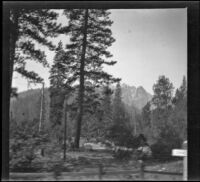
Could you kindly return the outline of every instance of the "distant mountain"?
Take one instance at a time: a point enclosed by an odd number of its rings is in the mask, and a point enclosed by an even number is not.
[[[129,106],[133,104],[133,102],[136,91],[137,88],[134,86],[130,86],[128,85],[123,83],[121,86],[122,94],[122,98],[123,102],[125,102],[128,106],[129,104]]]
[[[146,103],[152,99],[152,95],[145,90],[142,86],[136,87],[134,86],[130,86],[126,84],[122,84],[121,89],[122,87],[122,98],[123,102],[130,106],[133,106],[140,110],[146,105]]]

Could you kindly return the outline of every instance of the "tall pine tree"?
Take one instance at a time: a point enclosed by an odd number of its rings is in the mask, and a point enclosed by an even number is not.
[[[184,75],[180,88],[177,89],[176,92],[174,99],[173,98],[174,107],[173,111],[169,118],[169,121],[173,127],[174,127],[176,132],[177,132],[179,136],[182,140],[182,141],[187,139],[187,84],[185,76]]]
[[[97,135],[99,139],[104,140],[106,137],[109,131],[109,129],[113,123],[113,119],[112,102],[111,97],[113,93],[113,92],[109,86],[108,84],[104,86],[101,92],[102,95],[100,99],[100,107],[99,105],[98,109],[95,114],[96,122],[95,124],[96,128],[98,134]]]
[[[103,90],[102,107],[103,112],[102,115],[102,122],[103,120],[102,124],[103,128],[102,126],[102,132],[104,136],[106,136],[108,128],[112,125],[113,119],[112,102],[111,97],[113,93],[113,92],[109,86],[110,85],[106,85]]]
[[[117,145],[123,146],[127,146],[128,147],[132,145],[132,141],[133,137],[132,132],[132,128],[130,125],[130,119],[128,114],[125,109],[124,104],[122,101],[121,91],[121,87],[119,82],[116,87],[113,102],[113,115],[112,120],[113,118],[112,124],[109,128],[107,138],[111,140]]]
[[[115,123],[119,123],[123,117],[122,114],[123,116],[122,109],[123,105],[122,104],[122,96],[121,87],[119,83],[116,85],[116,86],[114,98],[113,103],[113,119]]]
[[[50,114],[51,128],[53,132],[54,135],[55,133],[55,138],[59,140],[60,143],[62,138],[62,132],[61,132],[63,121],[62,123],[63,115],[63,109],[65,97],[68,93],[70,86],[66,84],[67,73],[70,74],[70,73],[67,68],[67,61],[70,61],[67,59],[67,55],[63,48],[62,43],[61,41],[60,41],[57,48],[56,49],[56,55],[55,55],[53,64],[50,71],[50,78],[49,76],[50,82],[50,89],[49,87],[50,95]]]
[[[28,78],[41,83],[42,79],[38,74],[33,71],[26,70],[26,65],[27,61],[33,60],[40,63],[44,66],[48,66],[48,61],[47,63],[45,52],[40,50],[37,46],[43,46],[47,47],[51,50],[55,48],[51,41],[48,40],[49,37],[52,38],[57,36],[65,30],[66,33],[66,29],[56,22],[58,15],[57,13],[47,9],[23,9],[13,8],[10,12],[10,81],[11,86],[12,84],[12,80],[13,70]]]
[[[79,143],[81,131],[81,126],[84,110],[85,95],[88,90],[85,89],[85,82],[88,81],[92,83],[89,89],[94,90],[94,87],[98,87],[103,84],[108,80],[114,82],[119,80],[114,78],[111,75],[103,71],[103,65],[114,65],[117,61],[108,61],[107,58],[111,58],[112,56],[110,52],[106,50],[115,40],[112,36],[112,32],[109,27],[114,23],[109,19],[109,14],[108,10],[96,9],[74,9],[72,10],[66,10],[65,14],[69,19],[69,28],[71,35],[70,39],[71,43],[67,45],[68,52],[71,62],[70,68],[73,69],[73,75],[68,79],[75,83],[79,82],[77,86],[79,90],[78,99],[78,116],[77,118],[75,144],[76,148],[79,148]]]
[[[155,137],[159,136],[161,132],[162,133],[165,132],[167,128],[170,128],[169,125],[168,119],[172,111],[172,101],[173,89],[174,89],[173,85],[168,78],[163,75],[161,77],[160,75],[157,81],[153,86],[154,96],[153,94],[152,103],[155,108],[151,113],[151,119],[154,124],[153,125],[153,129],[156,131],[153,133]]]

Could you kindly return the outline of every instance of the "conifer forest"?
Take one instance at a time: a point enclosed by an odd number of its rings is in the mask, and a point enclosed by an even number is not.
[[[172,156],[172,149],[181,149],[183,142],[187,140],[187,73],[183,74],[179,83],[175,82],[172,75],[159,72],[153,82],[149,91],[145,85],[138,86],[133,80],[132,84],[122,77],[109,70],[116,69],[121,70],[119,65],[128,64],[122,57],[118,58],[112,48],[118,41],[123,44],[123,35],[121,38],[115,31],[115,19],[111,17],[113,12],[109,9],[17,9],[13,8],[10,12],[10,37],[9,42],[10,48],[10,86],[11,90],[10,97],[9,146],[9,167],[10,173],[51,173],[55,175],[51,178],[47,174],[46,179],[58,180],[62,173],[69,172],[69,176],[62,180],[69,180],[76,179],[80,180],[97,179],[86,175],[82,177],[77,174],[81,172],[88,172],[95,171],[99,164],[108,166],[105,170],[116,170],[137,169],[142,159],[152,169],[156,166],[158,170],[165,168],[167,170],[182,172],[182,159]],[[107,179],[130,180],[137,180],[137,176],[114,174]],[[25,80],[29,84],[27,89],[20,90],[20,85],[15,84],[15,75]],[[134,80],[140,80],[150,78],[147,72],[149,66],[143,66],[140,71],[143,76],[134,78]],[[136,45],[131,52],[122,52],[126,49],[116,51],[122,54],[135,54],[134,49],[141,44],[136,41],[131,42]],[[39,69],[49,70],[47,78],[40,74]],[[144,145],[148,146],[149,154],[139,150]],[[133,63],[131,68],[125,67],[133,72],[138,72]],[[70,178],[70,174],[77,172],[76,178]],[[30,68],[29,63],[36,65],[32,71]],[[161,177],[150,176],[155,180],[163,179]],[[137,60],[129,60],[136,62],[136,66],[140,61],[139,55]],[[137,29],[137,25],[133,25],[133,29]],[[130,31],[129,37],[135,33]],[[176,179],[169,176],[170,181]],[[145,45],[145,34],[144,41],[140,43]],[[31,85],[38,86],[32,89]],[[38,178],[33,180],[42,180]],[[162,56],[158,57],[162,60]]]

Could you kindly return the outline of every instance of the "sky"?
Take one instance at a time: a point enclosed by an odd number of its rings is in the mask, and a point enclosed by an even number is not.
[[[131,86],[143,86],[149,93],[153,94],[152,88],[158,79],[159,75],[165,75],[174,85],[175,89],[180,87],[184,74],[187,78],[187,8],[182,9],[116,9],[110,10],[111,13],[110,18],[113,22],[111,29],[113,33],[113,36],[116,40],[109,49],[113,56],[112,60],[118,61],[114,66],[108,66],[104,69],[116,77],[122,78],[122,83],[125,83]],[[27,64],[27,69],[36,71],[45,81],[45,87],[49,86],[49,68],[44,68],[39,64],[29,60]],[[19,92],[27,90],[27,80],[22,78],[19,74],[14,73],[13,82],[13,86],[18,87]],[[70,40],[66,35],[62,35],[55,39],[53,43],[57,44],[61,40],[65,44]],[[44,49],[47,55],[47,59],[50,65],[53,63],[54,52],[49,51],[48,49]],[[58,18],[59,23],[67,24],[67,18],[61,15],[59,19]],[[42,88],[39,84],[35,86],[33,85],[29,88],[35,88],[37,87]]]

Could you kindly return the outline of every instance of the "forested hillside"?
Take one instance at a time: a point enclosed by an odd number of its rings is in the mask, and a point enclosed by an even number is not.
[[[186,138],[187,132],[186,133],[187,123],[187,102],[186,91],[182,91],[185,83],[182,83],[182,86],[176,92],[174,97],[171,97],[170,101],[171,105],[168,109],[165,114],[162,114],[162,111],[157,109],[153,101],[153,96],[148,93],[143,87],[138,87],[130,86],[126,84],[122,84],[121,90],[122,92],[122,100],[125,110],[129,117],[128,121],[132,129],[132,134],[145,133],[151,141],[156,141],[160,129],[157,128],[157,126],[161,125],[165,119],[167,125],[173,126],[176,130],[179,137],[183,139]],[[27,122],[39,122],[40,109],[41,105],[41,89],[37,89],[33,90],[29,90],[18,94],[18,98],[11,98],[11,108],[12,118],[18,122],[26,121]],[[92,137],[96,128],[100,127],[97,121],[99,120],[99,115],[96,113],[85,113],[83,120],[83,136]],[[50,102],[49,89],[45,87],[44,94],[44,107],[43,126],[48,128],[50,124],[49,116],[50,110]],[[69,136],[74,136],[75,128],[75,118],[73,115],[73,111],[70,111],[70,118],[68,119],[68,123],[67,132]],[[114,86],[110,88],[112,88],[113,94],[111,94],[111,103],[113,103],[114,95],[116,91]],[[99,88],[95,90],[103,97],[103,88]],[[71,100],[75,100],[76,96],[71,96]],[[110,117],[111,117],[112,113],[109,113]],[[161,117],[162,119],[158,119]]]
[[[24,121],[29,122],[36,120],[34,121],[39,121],[41,105],[41,89],[32,89],[27,91],[19,93],[17,97],[18,98],[11,98],[11,107],[10,105],[11,111],[11,117],[18,122]],[[48,122],[49,114],[49,101],[50,103],[49,97],[49,93],[47,88],[45,89],[44,90],[44,103],[45,107],[44,118],[45,123]]]
[[[39,121],[41,102],[41,89],[30,89],[30,90],[19,93],[17,98],[11,98],[11,108],[12,118],[16,120],[17,122],[24,121],[24,120],[28,122],[33,121]],[[146,103],[150,100],[152,96],[146,91],[141,87],[135,88],[137,87],[126,85],[128,84],[122,84],[122,101],[124,102],[125,106],[126,109],[132,119],[130,121],[133,126],[137,114],[141,113],[142,109]],[[45,125],[49,123],[50,102],[49,89],[45,87],[44,92],[44,105],[45,110],[44,115],[44,119]],[[98,88],[95,92],[101,93],[102,92],[102,88]],[[113,85],[113,90],[114,92],[115,88]],[[76,98],[71,98],[74,99]]]

